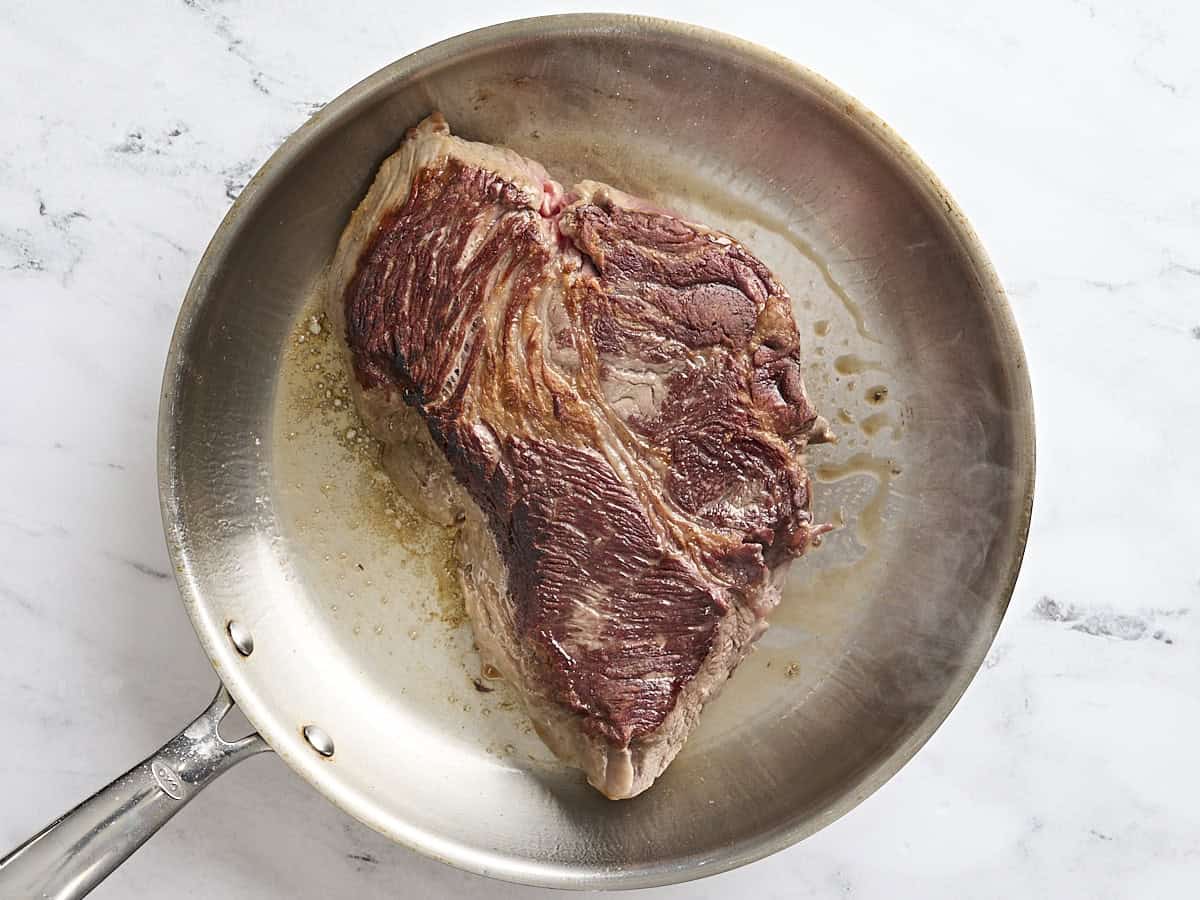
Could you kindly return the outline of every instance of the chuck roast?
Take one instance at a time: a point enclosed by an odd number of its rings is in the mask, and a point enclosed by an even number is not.
[[[540,736],[559,757],[583,769],[592,785],[611,798],[630,798],[648,787],[676,755],[701,713],[766,627],[765,617],[778,601],[778,570],[806,549],[821,529],[812,524],[804,448],[827,433],[804,392],[797,331],[788,294],[764,264],[732,238],[599,183],[584,182],[565,192],[540,165],[506,149],[456,138],[436,113],[409,132],[398,152],[388,158],[341,238],[330,273],[328,314],[346,342],[360,412],[384,448],[384,465],[403,493],[436,522],[462,522],[458,545],[461,581],[480,653],[519,693]]]

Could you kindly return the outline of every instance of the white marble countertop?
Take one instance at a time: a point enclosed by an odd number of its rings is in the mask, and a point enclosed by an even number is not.
[[[1069,0],[820,4],[794,14],[698,0],[658,3],[652,11],[733,32],[781,51],[829,77],[888,120],[939,173],[974,222],[1008,287],[1030,359],[1038,417],[1039,477],[1032,538],[1013,604],[986,664],[949,720],[909,766],[859,808],[805,843],[736,872],[654,893],[656,897],[1193,897],[1200,879],[1200,523],[1200,389],[1200,90],[1200,12],[1195,5]],[[274,148],[318,106],[382,65],[430,42],[483,24],[586,4],[464,0],[405,13],[399,4],[208,2],[75,3],[6,3],[0,13],[0,479],[0,850],[17,843],[170,736],[207,701],[215,681],[178,601],[159,527],[154,448],[159,379],[178,306],[199,256],[234,196]],[[548,895],[460,873],[395,846],[335,810],[273,756],[255,758],[216,784],[95,894],[104,898],[530,897]]]

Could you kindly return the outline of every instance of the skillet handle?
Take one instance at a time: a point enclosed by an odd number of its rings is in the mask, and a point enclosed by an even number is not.
[[[270,748],[257,733],[230,743],[220,736],[217,727],[234,703],[223,684],[208,708],[186,728],[154,754],[54,822],[0,860],[0,897],[46,900],[73,900],[84,897],[208,784],[241,760]]]

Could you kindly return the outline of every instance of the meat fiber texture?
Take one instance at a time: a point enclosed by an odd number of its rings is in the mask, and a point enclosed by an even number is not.
[[[700,715],[766,627],[765,617],[779,601],[778,574],[822,530],[812,523],[804,448],[827,433],[806,395],[801,374],[799,338],[787,292],[762,263],[730,236],[685,220],[603,184],[585,181],[567,192],[538,164],[504,148],[457,139],[436,112],[411,131],[383,166],[341,238],[329,276],[328,315],[345,341],[362,418],[384,446],[383,464],[401,491],[432,521],[461,524],[457,547],[462,587],[480,655],[517,690],[539,735],[559,757],[584,770],[591,784],[612,799],[633,797],[651,785],[677,754]]]

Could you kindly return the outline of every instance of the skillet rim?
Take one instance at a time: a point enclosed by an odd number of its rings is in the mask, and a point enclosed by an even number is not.
[[[1011,600],[1028,539],[1035,484],[1035,439],[1032,390],[1024,351],[1006,293],[976,233],[937,176],[890,127],[853,97],[808,68],[756,44],[718,31],[667,19],[634,15],[581,13],[519,19],[466,32],[418,50],[376,71],[331,101],[293,132],[259,169],[224,217],[200,260],[183,300],[166,359],[160,399],[157,454],[160,501],[164,532],[182,601],[207,656],[249,720],[293,770],[343,811],[402,845],[444,863],[478,874],[533,886],[579,889],[628,889],[664,886],[724,872],[773,854],[815,833],[854,808],[905,766],[949,715],[977,673]],[[318,135],[332,129],[392,83],[448,58],[516,39],[587,34],[612,37],[630,33],[705,46],[754,61],[800,90],[819,96],[881,147],[897,163],[909,182],[931,198],[978,280],[976,293],[992,305],[997,340],[1012,384],[1013,480],[1023,480],[1011,560],[999,566],[990,633],[982,622],[975,646],[963,648],[966,664],[921,725],[820,815],[792,823],[731,846],[721,857],[685,856],[628,869],[549,864],[527,857],[492,854],[422,832],[396,833],[336,790],[336,770],[314,755],[292,754],[279,744],[286,730],[273,721],[243,668],[220,664],[233,658],[222,628],[211,617],[192,565],[185,525],[179,511],[179,470],[175,453],[177,387],[188,362],[185,349],[213,278],[220,271],[256,198],[286,176],[291,164]]]

